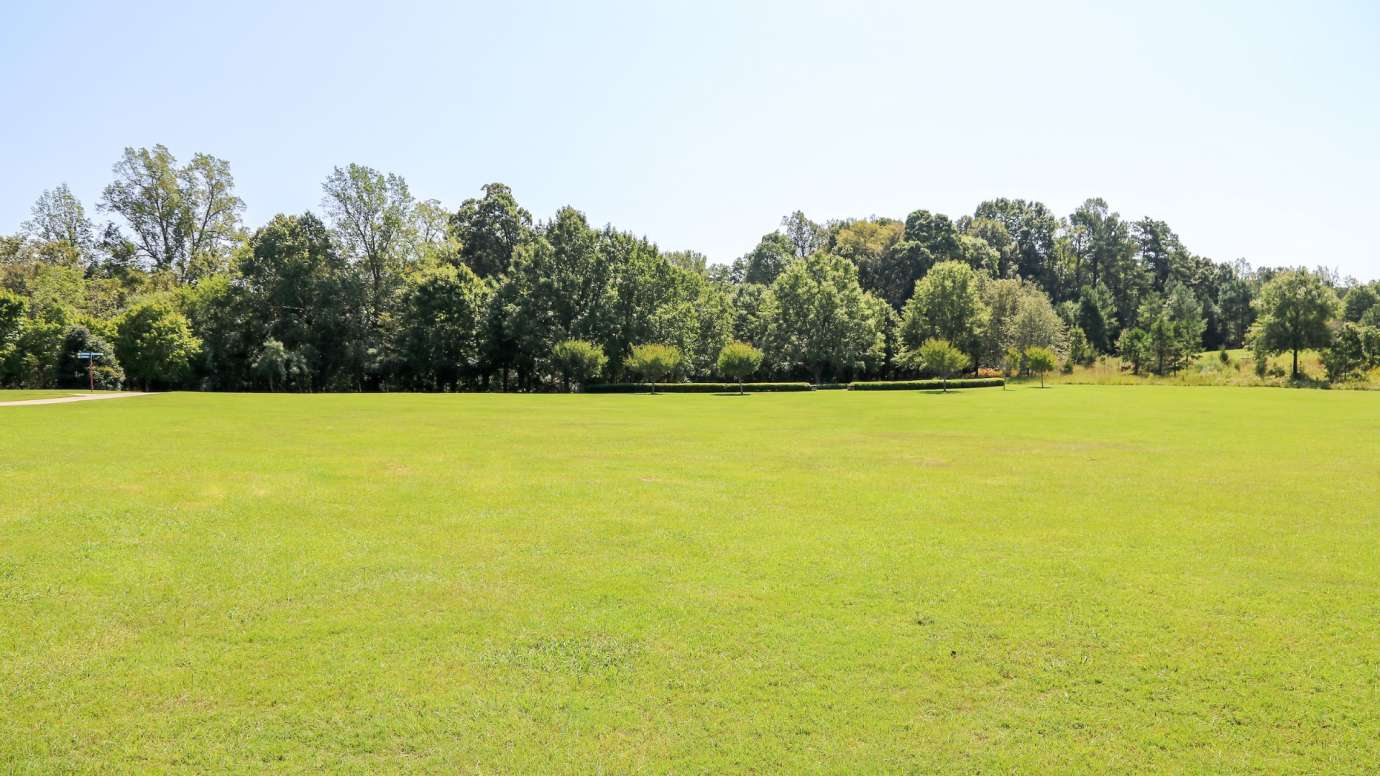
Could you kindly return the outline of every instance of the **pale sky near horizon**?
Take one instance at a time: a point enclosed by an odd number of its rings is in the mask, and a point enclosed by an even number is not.
[[[418,198],[435,198],[452,208],[490,181],[504,181],[538,219],[569,203],[602,223],[647,235],[666,249],[696,248],[717,261],[732,261],[795,208],[818,220],[932,210],[956,217],[997,195],[1039,199],[1064,216],[1088,196],[1101,196],[1127,219],[1151,216],[1168,221],[1192,251],[1221,260],[1244,258],[1256,265],[1325,265],[1362,279],[1380,279],[1380,250],[1373,235],[1380,215],[1380,4],[1363,1],[1310,3],[854,3],[795,2],[379,3],[249,2],[13,3],[0,12],[0,182],[0,234],[17,230],[40,191],[66,181],[91,211],[123,147],[165,144],[182,160],[201,150],[229,160],[252,227],[280,212],[319,211],[320,184],[333,166],[355,161],[405,176]]]

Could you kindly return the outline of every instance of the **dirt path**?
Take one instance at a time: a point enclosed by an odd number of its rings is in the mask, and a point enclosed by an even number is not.
[[[57,404],[87,401],[114,399],[154,395],[149,393],[133,392],[120,392],[116,393],[86,394],[77,394],[72,396],[0,402],[0,407]]]

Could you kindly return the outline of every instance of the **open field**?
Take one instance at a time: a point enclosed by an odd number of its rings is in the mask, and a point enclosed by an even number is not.
[[[1368,772],[1380,758],[1380,394],[1357,392],[1155,387],[1024,387],[935,394],[831,392],[751,395],[163,395],[140,400],[0,408],[0,753],[6,771],[766,772],[1053,771]]]
[[[25,389],[23,390],[0,390],[0,402],[21,401],[36,399],[56,398],[75,395],[79,391],[62,389],[41,389],[33,390]],[[80,391],[84,393],[91,393],[91,391]]]

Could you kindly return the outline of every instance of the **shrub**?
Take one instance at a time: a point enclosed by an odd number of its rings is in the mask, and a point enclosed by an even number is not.
[[[741,389],[738,383],[662,383],[655,386],[659,391],[670,393],[715,393],[735,391]],[[742,383],[741,388],[749,392],[797,392],[814,390],[814,386],[806,382],[783,382],[779,383]],[[646,389],[646,383],[618,383],[614,384],[598,384],[586,386],[585,393],[635,393]]]
[[[635,345],[624,365],[629,370],[645,378],[650,385],[652,394],[656,394],[656,381],[673,372],[683,362],[683,355],[677,347],[658,344]]]
[[[1056,358],[1054,352],[1047,348],[1039,346],[1032,346],[1025,351],[1024,356],[1027,367],[1031,372],[1039,375],[1041,380],[1041,387],[1044,388],[1044,375],[1055,368]]]
[[[1002,370],[988,367],[980,367],[977,371],[977,378],[999,378],[1004,377]]]
[[[930,390],[943,388],[946,381],[940,380],[910,380],[906,381],[859,381],[848,384],[849,390],[868,391],[893,390]],[[1004,386],[1005,382],[1003,378],[965,378],[954,380],[948,380],[946,385],[957,388],[979,388]]]
[[[572,383],[583,383],[602,372],[607,363],[607,356],[601,348],[589,341],[569,339],[558,342],[552,349],[552,363],[561,374],[565,383],[566,390],[569,391]]]
[[[1008,346],[1003,352],[1002,357],[1001,368],[1002,378],[1008,378],[1017,375],[1022,371],[1024,358],[1022,351],[1014,346]]]
[[[1147,359],[1150,345],[1148,332],[1138,328],[1131,328],[1122,331],[1118,343],[1123,360],[1130,362],[1133,374],[1140,374]]]
[[[716,362],[720,373],[737,381],[741,395],[743,378],[755,372],[760,366],[763,359],[762,351],[747,343],[738,341],[727,343],[720,351]]]
[[[932,338],[924,342],[917,348],[902,356],[902,362],[922,371],[939,375],[943,390],[947,391],[947,381],[950,376],[967,368],[970,363],[969,357],[945,339]]]
[[[1368,364],[1365,349],[1365,328],[1357,324],[1345,322],[1338,326],[1333,334],[1331,346],[1322,353],[1322,362],[1330,382],[1341,382],[1358,378],[1363,374]]]

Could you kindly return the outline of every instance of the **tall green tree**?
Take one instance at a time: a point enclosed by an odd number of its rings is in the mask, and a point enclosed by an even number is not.
[[[1131,225],[1131,230],[1143,266],[1152,278],[1153,288],[1157,291],[1163,291],[1176,270],[1180,258],[1185,252],[1179,238],[1164,221],[1144,218]]]
[[[533,223],[530,213],[519,205],[510,188],[504,184],[495,182],[483,186],[483,196],[465,200],[450,220],[450,232],[460,245],[460,260],[481,277],[492,277],[508,273],[517,246],[532,237]]]
[[[1068,295],[1076,294],[1085,284],[1095,286],[1102,283],[1109,289],[1116,304],[1117,315],[1120,320],[1129,321],[1133,319],[1142,294],[1150,285],[1149,276],[1143,266],[1135,260],[1136,244],[1131,237],[1129,225],[1100,198],[1089,198],[1069,218],[1070,226],[1081,230],[1085,237],[1081,250],[1086,271],[1080,273],[1074,278],[1076,285],[1068,289]]]
[[[398,353],[401,368],[409,383],[415,387],[432,390],[456,390],[464,381],[478,376],[482,361],[486,319],[494,288],[465,266],[440,265],[426,269],[408,279],[400,316]]]
[[[811,220],[798,210],[783,218],[781,224],[784,234],[791,244],[796,257],[804,257],[825,248],[828,235],[827,230]]]
[[[1348,289],[1343,300],[1343,317],[1345,321],[1353,323],[1360,323],[1369,311],[1380,304],[1380,296],[1374,286],[1367,284],[1360,284]]]
[[[1216,302],[1221,339],[1227,347],[1235,347],[1243,345],[1250,326],[1254,320],[1254,309],[1252,305],[1254,290],[1248,281],[1234,273],[1219,286]]]
[[[1067,350],[1067,332],[1066,327],[1046,295],[1035,288],[1034,293],[1023,293],[1017,298],[1014,311],[1005,320],[1003,327],[1003,348],[1013,347],[1024,353],[1035,347],[1043,348],[1057,354]]]
[[[779,232],[773,232],[763,236],[757,245],[751,251],[736,262],[735,273],[741,282],[769,285],[778,277],[795,256],[796,246],[787,236]]]
[[[243,307],[240,319],[248,330],[247,344],[272,340],[282,343],[286,352],[295,354],[307,363],[310,384],[327,385],[351,379],[346,375],[354,366],[346,356],[350,343],[359,337],[361,299],[349,275],[348,264],[338,251],[327,227],[315,215],[308,213],[298,216],[278,214],[252,236],[239,261],[239,281],[231,292],[234,302]],[[216,336],[203,334],[210,349]]]
[[[177,387],[190,375],[193,362],[199,353],[201,342],[193,335],[187,318],[166,301],[150,300],[133,307],[122,316],[117,324],[116,353],[128,376],[148,390],[157,387]]]
[[[870,218],[837,222],[830,231],[828,251],[848,260],[858,267],[861,275],[868,275],[875,271],[875,265],[882,260],[903,235],[904,226],[902,222],[887,218]]]
[[[903,309],[901,328],[901,341],[906,348],[915,348],[927,340],[938,339],[952,344],[975,360],[979,357],[984,333],[991,314],[983,299],[981,275],[962,261],[946,261],[938,264],[916,283],[914,292]]]
[[[1100,353],[1110,352],[1112,344],[1115,340],[1114,333],[1118,330],[1115,304],[1110,291],[1103,285],[1084,286],[1080,294],[1076,322],[1087,337],[1088,344]]]
[[[616,274],[600,234],[589,226],[583,213],[566,206],[531,239],[520,244],[499,297],[505,304],[505,319],[502,326],[514,347],[512,362],[523,385],[530,388],[539,377],[537,370],[556,342],[565,339],[587,339],[607,344],[609,311],[606,306]],[[619,355],[617,347],[607,349]]]
[[[1257,350],[1266,353],[1292,352],[1291,380],[1299,378],[1298,357],[1299,350],[1326,347],[1330,340],[1329,322],[1341,313],[1341,304],[1336,294],[1317,274],[1301,269],[1283,272],[1264,284],[1255,302],[1258,318],[1251,330],[1251,337]]]
[[[412,260],[415,236],[415,202],[404,179],[396,174],[384,174],[372,168],[352,163],[343,168],[335,167],[322,186],[323,194],[322,205],[332,224],[335,237],[343,254],[363,268],[369,284],[367,317],[376,330],[390,306],[403,269]]]
[[[1016,274],[1037,284],[1048,293],[1055,289],[1054,245],[1059,225],[1059,219],[1042,203],[1020,199],[999,198],[980,203],[974,213],[974,220],[987,219],[1001,224],[1013,242]]]
[[[187,165],[180,166],[165,146],[157,145],[152,149],[126,147],[123,157],[114,167],[115,180],[104,189],[100,209],[120,215],[130,227],[138,252],[149,260],[155,269],[171,271],[182,283],[194,279],[204,266],[217,267],[240,235],[240,216],[245,204],[234,192],[234,180],[227,161],[202,153],[195,154]]]
[[[772,344],[779,349],[779,361],[798,366],[808,371],[817,384],[827,369],[836,372],[862,369],[869,359],[879,360],[884,356],[885,335],[878,330],[873,308],[858,282],[857,269],[844,259],[824,253],[816,253],[791,263],[772,285],[777,315],[773,325]]]
[[[31,218],[22,225],[24,232],[32,239],[43,245],[58,247],[58,254],[86,266],[94,265],[97,242],[93,223],[87,216],[83,204],[63,182],[53,189],[43,191],[33,205],[31,211]]]
[[[977,218],[966,216],[959,220],[957,225],[960,233],[982,240],[991,250],[995,251],[996,263],[991,273],[995,278],[1002,279],[1014,277],[1017,270],[1017,245],[1003,222],[990,218]]]

